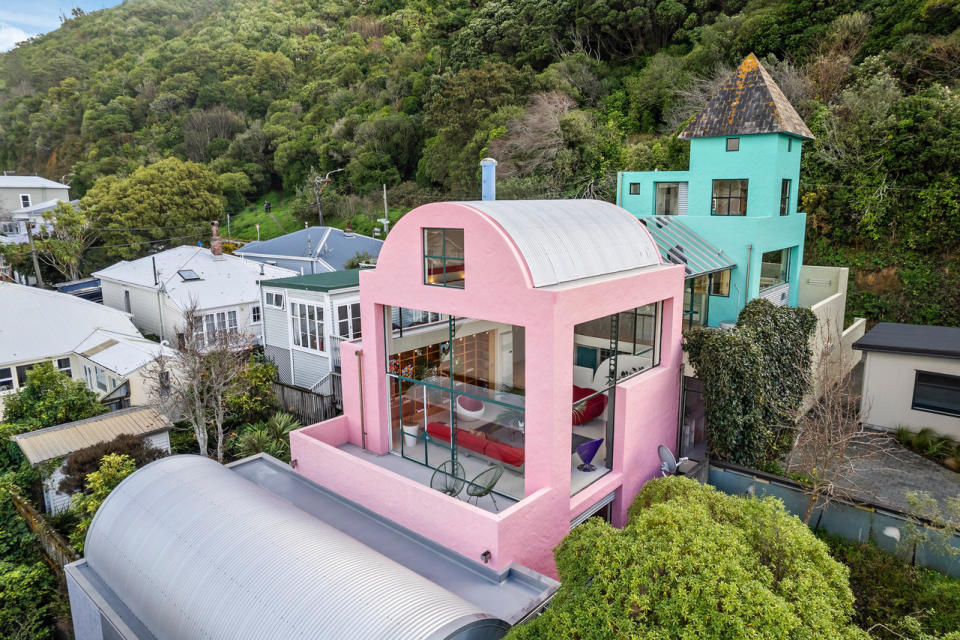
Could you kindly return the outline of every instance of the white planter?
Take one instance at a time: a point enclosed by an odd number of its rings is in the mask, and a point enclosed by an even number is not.
[[[420,425],[402,425],[401,428],[404,434],[404,446],[407,448],[412,448],[416,446],[420,429]]]

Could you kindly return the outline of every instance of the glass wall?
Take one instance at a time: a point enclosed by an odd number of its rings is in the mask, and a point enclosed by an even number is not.
[[[710,275],[703,275],[685,281],[683,312],[683,328],[687,329],[696,326],[704,326],[707,322],[709,299],[709,293]]]
[[[448,462],[444,468],[460,465],[468,484],[486,471],[487,475],[475,481],[474,488],[481,490],[489,480],[491,468],[500,467],[504,472],[491,488],[493,492],[519,500],[524,494],[525,434],[525,388],[524,327],[403,308],[385,308],[387,329],[386,342],[388,387],[393,452],[435,469]]]
[[[790,255],[790,248],[762,253],[761,264],[760,285],[759,292],[788,282]]]
[[[614,427],[613,422],[616,384],[660,364],[662,302],[658,302],[592,320],[576,325],[574,331],[574,371],[572,397],[571,494],[575,494],[607,473],[612,468]]]

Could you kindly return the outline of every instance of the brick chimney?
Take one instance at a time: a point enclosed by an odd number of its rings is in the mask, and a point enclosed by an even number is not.
[[[211,221],[211,239],[210,243],[211,247],[211,252],[214,256],[221,257],[222,255],[222,241],[218,234],[219,222],[217,221]]]

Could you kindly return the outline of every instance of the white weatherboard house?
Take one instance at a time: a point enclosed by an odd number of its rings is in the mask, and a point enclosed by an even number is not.
[[[26,372],[38,363],[49,362],[71,377],[84,380],[88,388],[98,394],[104,403],[114,408],[147,403],[147,365],[161,353],[168,356],[175,355],[172,350],[143,338],[131,321],[128,314],[71,295],[10,283],[0,283],[0,409],[4,397],[26,384]]]
[[[861,407],[864,423],[874,427],[892,430],[901,427],[914,431],[928,427],[943,435],[960,440],[960,328],[889,323],[879,323],[854,344],[853,348],[863,351],[864,368]]]
[[[134,324],[145,333],[156,335],[174,345],[179,343],[178,335],[183,329],[185,313],[194,303],[203,317],[205,340],[212,341],[217,331],[237,331],[259,341],[262,336],[262,323],[259,280],[285,277],[295,275],[292,271],[227,255],[197,246],[181,246],[132,261],[123,261],[91,274],[101,280],[104,305],[130,313]]]
[[[17,209],[28,208],[48,201],[69,200],[69,186],[38,176],[0,176],[0,219]]]
[[[359,294],[359,269],[348,270],[262,281],[265,354],[277,365],[281,382],[339,398],[340,342],[361,337]]]
[[[71,454],[91,446],[111,441],[121,435],[141,436],[148,447],[158,449],[169,454],[171,449],[169,435],[172,425],[170,419],[152,407],[132,407],[85,419],[16,435],[11,438],[20,448],[31,465],[35,466],[49,461],[61,459],[65,461],[43,478],[43,492],[46,511],[52,513],[69,508],[72,495],[60,492],[59,485],[64,476],[63,469],[67,459]]]

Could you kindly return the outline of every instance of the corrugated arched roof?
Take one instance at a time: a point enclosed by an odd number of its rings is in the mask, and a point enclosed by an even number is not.
[[[101,506],[88,533],[85,546],[87,564],[157,638],[353,639],[497,638],[507,626],[456,595],[337,530],[219,464],[199,456],[174,456],[151,463],[124,480]]]
[[[474,201],[459,203],[474,208],[497,222],[513,240],[529,268],[535,287],[541,287],[653,265],[660,264],[657,246],[643,226],[627,211],[608,202],[585,199],[563,200]]]

